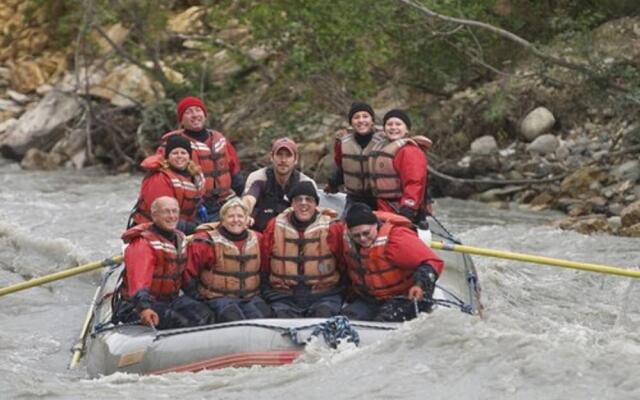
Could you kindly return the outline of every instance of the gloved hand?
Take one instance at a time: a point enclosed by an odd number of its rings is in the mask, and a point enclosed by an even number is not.
[[[151,309],[147,308],[142,310],[139,314],[141,323],[148,326],[152,326],[154,327],[158,325],[160,321],[159,322],[159,317],[157,313]]]
[[[328,194],[334,194],[338,192],[338,188],[331,185],[332,184],[327,184],[324,189],[324,192]]]
[[[416,285],[423,289],[424,293],[424,299],[429,301],[432,300],[433,294],[436,286],[436,282],[438,278],[438,274],[432,266],[428,264],[423,264],[418,267],[414,275],[416,281]]]
[[[407,218],[411,221],[413,222],[415,220],[417,213],[418,212],[406,206],[402,206],[399,211],[399,214]]]

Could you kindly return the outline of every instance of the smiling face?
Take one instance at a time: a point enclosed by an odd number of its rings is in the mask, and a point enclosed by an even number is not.
[[[353,129],[355,133],[361,135],[365,135],[371,132],[374,125],[373,116],[366,111],[359,111],[354,114],[350,122]]]
[[[349,228],[349,234],[353,241],[354,241],[363,248],[367,248],[371,246],[374,242],[376,238],[377,234],[377,224],[367,224],[365,225],[359,225]]]
[[[387,138],[392,141],[395,140],[400,139],[406,136],[408,132],[408,128],[406,124],[400,119],[395,117],[392,117],[387,120],[384,126],[384,132]]]
[[[294,211],[295,216],[299,221],[304,222],[311,220],[315,214],[317,208],[317,204],[315,198],[310,196],[304,195],[298,195],[292,199],[291,203]]]
[[[183,171],[186,169],[190,160],[190,156],[189,152],[185,149],[180,147],[176,147],[168,154],[167,159],[170,166],[176,170]]]
[[[206,115],[203,109],[197,106],[191,106],[186,109],[183,114],[180,122],[184,129],[197,132],[203,130],[206,122]]]
[[[297,158],[290,150],[284,147],[282,147],[275,152],[271,154],[271,160],[274,172],[278,175],[283,176],[287,176],[291,174],[296,164]]]
[[[178,223],[180,212],[178,203],[175,198],[163,196],[165,197],[160,197],[153,202],[151,208],[151,216],[154,223],[156,225],[160,228],[167,231],[172,231],[176,229]]]
[[[233,234],[239,234],[246,230],[248,225],[248,216],[243,208],[239,206],[235,206],[226,210],[226,212],[221,217],[221,223],[224,228],[228,231]]]

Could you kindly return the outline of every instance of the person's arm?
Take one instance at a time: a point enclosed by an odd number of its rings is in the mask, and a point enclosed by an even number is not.
[[[185,270],[186,274],[186,280],[187,282],[194,278],[198,278],[201,268],[214,262],[215,258],[214,250],[209,235],[205,232],[196,232],[187,247],[187,262]]]
[[[142,203],[148,205],[149,208],[155,199],[163,196],[175,197],[175,191],[168,177],[162,173],[158,172],[150,176],[144,180],[141,187],[140,198],[142,199]],[[150,213],[150,209],[145,211]]]
[[[444,264],[441,258],[423,242],[420,240],[415,231],[405,227],[395,227],[391,232],[385,251],[385,255],[392,264],[397,267],[403,269],[415,270],[421,265],[427,264],[432,266],[439,276],[443,270]]]
[[[419,239],[414,231],[408,228],[398,227],[393,229],[389,237],[389,241],[385,250],[385,254],[394,266],[403,269],[409,269],[414,271],[414,276],[415,284],[408,291],[407,296],[412,299],[432,299],[436,282],[443,269],[444,265],[443,261],[427,246]]]
[[[156,260],[155,253],[147,240],[142,238],[139,238],[132,241],[126,248],[124,252],[124,260],[126,273],[128,296],[133,299],[134,304],[139,311],[150,307],[151,303],[151,296],[150,289],[156,264]]]
[[[337,221],[331,224],[329,228],[329,232],[327,238],[328,246],[336,261],[336,265],[337,265],[339,269],[343,270],[345,265],[344,254],[344,245],[343,236],[346,229],[345,223]]]
[[[249,210],[249,215],[252,215],[255,206],[259,197],[260,199],[266,180],[266,176],[264,168],[253,172],[249,175],[245,184],[243,193],[242,200]]]
[[[400,208],[414,212],[418,211],[423,201],[426,188],[427,162],[426,157],[419,147],[414,145],[407,145],[398,151],[393,161],[394,168],[398,173],[400,177],[403,194],[400,200]]]
[[[261,270],[266,274],[270,274],[270,268],[271,252],[273,247],[275,226],[276,219],[274,217],[267,225],[265,229],[262,234],[260,245],[261,255]]]

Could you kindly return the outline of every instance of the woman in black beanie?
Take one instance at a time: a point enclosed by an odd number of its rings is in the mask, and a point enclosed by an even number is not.
[[[165,150],[166,157],[161,154],[155,154],[146,158],[140,165],[148,172],[143,179],[138,200],[129,219],[128,227],[143,223],[150,222],[150,207],[154,200],[160,197],[165,196],[177,198],[180,209],[180,215],[178,228],[187,234],[191,234],[196,226],[197,207],[204,193],[204,177],[200,167],[191,158],[192,150],[190,140],[178,135],[173,135],[167,140]]]
[[[383,119],[384,125],[384,137],[383,141],[376,143],[369,157],[369,170],[372,194],[376,197],[377,209],[403,215],[416,224],[420,223],[425,217],[424,208],[427,184],[427,160],[425,152],[416,140],[406,137],[411,127],[411,120],[405,111],[394,109],[386,113]]]
[[[339,185],[343,185],[347,196],[347,203],[345,211],[355,202],[363,202],[375,208],[376,204],[375,200],[371,193],[369,182],[368,159],[370,151],[376,143],[382,140],[383,134],[374,125],[375,115],[373,108],[369,104],[362,102],[353,102],[348,113],[348,119],[351,129],[338,132],[334,145],[334,160],[336,168],[330,177],[325,192],[330,193],[337,193]]]

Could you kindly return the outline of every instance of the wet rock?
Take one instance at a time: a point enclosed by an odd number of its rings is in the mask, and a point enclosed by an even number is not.
[[[539,209],[543,209],[551,207],[555,201],[555,196],[547,192],[542,192],[531,199],[529,203],[532,207]]]
[[[60,128],[66,123],[79,115],[82,109],[80,104],[75,97],[57,91],[53,91],[48,94],[33,108],[24,113],[12,129],[0,137],[0,149],[5,157],[21,159],[30,147],[37,147],[46,152],[60,138],[61,134]]]
[[[614,216],[619,216],[624,208],[624,206],[622,204],[618,203],[610,203],[607,208],[608,208],[609,215],[610,214]]]
[[[630,204],[623,209],[620,214],[623,226],[628,227],[640,223],[640,200]]]
[[[551,112],[545,107],[538,107],[528,114],[521,123],[520,130],[523,136],[529,141],[530,141],[547,132],[555,125],[555,118]]]
[[[28,170],[53,170],[59,168],[65,160],[63,159],[62,155],[55,153],[47,153],[35,148],[31,148],[26,153],[21,162],[21,168]]]
[[[600,180],[601,171],[594,167],[589,166],[580,169],[563,179],[560,188],[563,193],[574,195],[588,192],[590,187],[594,180]]]
[[[598,232],[605,232],[610,233],[611,229],[605,216],[599,215],[590,215],[577,218],[574,217],[566,218],[556,222],[555,224],[562,229],[569,230],[573,230],[583,234],[590,234]]]
[[[635,237],[640,237],[640,223],[638,223],[631,226],[629,226],[623,227],[619,229],[619,233],[624,236]]]
[[[620,217],[618,216],[612,216],[607,219],[609,226],[613,232],[618,232],[619,230],[622,226],[622,222]]]
[[[484,202],[500,202],[516,193],[520,191],[525,187],[521,186],[509,185],[507,186],[488,190],[481,193],[472,195],[471,199]]]
[[[484,155],[488,155],[496,153],[498,149],[497,143],[494,137],[489,135],[486,135],[476,139],[471,143],[470,150],[472,154]]]
[[[611,170],[611,174],[619,180],[626,180],[630,181],[634,183],[640,179],[640,161],[636,160],[630,160],[620,165],[616,166]]]
[[[545,134],[535,138],[526,148],[528,152],[542,155],[553,154],[559,146],[559,142],[557,138],[553,135],[549,134]]]
[[[477,175],[485,175],[492,172],[500,172],[502,168],[500,160],[496,153],[493,155],[472,155],[469,161],[469,169],[472,174]]]
[[[567,209],[567,214],[572,217],[574,217],[586,215],[591,213],[591,206],[588,204],[584,202],[578,202],[570,205]]]

